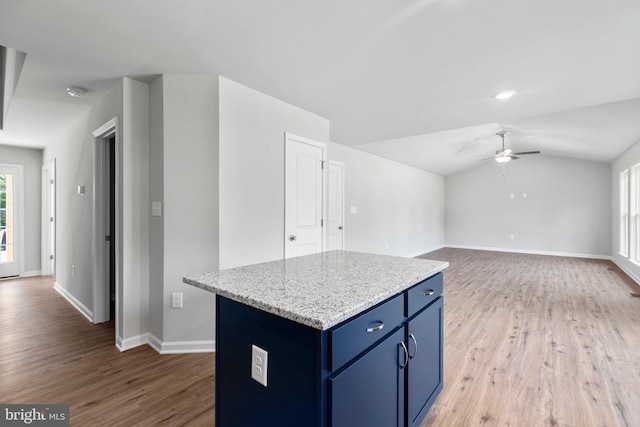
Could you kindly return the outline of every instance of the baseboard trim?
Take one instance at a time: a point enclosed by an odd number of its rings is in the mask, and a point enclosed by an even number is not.
[[[54,285],[54,289],[61,295],[74,307],[82,314],[91,322],[93,322],[93,314],[91,310],[90,310],[70,293],[63,287],[59,283],[55,282]]]
[[[189,341],[185,341],[163,342],[152,334],[148,333],[148,345],[161,354],[173,354],[192,353],[215,352],[215,340]]]
[[[611,261],[617,266],[628,276],[637,284],[640,285],[640,278],[636,274],[631,271],[619,261],[614,257],[611,257]]]
[[[35,271],[32,271],[26,272],[21,276],[24,277],[28,277],[41,276],[42,274],[43,273],[39,270]]]
[[[417,257],[425,254],[431,252],[441,249],[445,247],[444,245],[440,245],[442,246],[438,246],[428,249],[418,252],[413,253],[405,256],[405,257],[410,258],[415,258]]]
[[[144,333],[128,338],[122,339],[122,337],[117,337],[116,342],[116,347],[122,352],[126,351],[133,348],[143,345],[148,344],[148,333]]]
[[[464,245],[455,245],[447,244],[443,247],[463,249],[478,250],[501,252],[506,252],[528,254],[551,256],[557,256],[578,258],[610,260],[613,258],[608,255],[602,255],[578,253],[562,252],[546,251],[530,250],[507,248],[488,247]]]

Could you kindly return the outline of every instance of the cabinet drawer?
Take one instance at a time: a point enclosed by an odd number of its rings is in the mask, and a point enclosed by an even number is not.
[[[441,295],[443,291],[443,273],[437,273],[436,275],[432,276],[409,289],[405,293],[405,305],[406,309],[405,313],[407,317],[411,317],[416,313],[429,304]]]
[[[335,371],[373,344],[383,338],[404,320],[403,314],[404,296],[400,294],[385,302],[363,313],[332,331],[330,335],[331,344],[330,370]]]

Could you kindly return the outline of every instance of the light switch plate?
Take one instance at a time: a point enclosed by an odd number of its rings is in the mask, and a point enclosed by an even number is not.
[[[160,217],[162,215],[162,211],[161,202],[157,201],[152,201],[151,208],[152,212],[152,216],[156,217]]]
[[[267,387],[268,359],[268,352],[258,346],[252,345],[251,378],[266,387]]]
[[[182,297],[182,293],[172,293],[172,308],[182,308],[183,306]]]

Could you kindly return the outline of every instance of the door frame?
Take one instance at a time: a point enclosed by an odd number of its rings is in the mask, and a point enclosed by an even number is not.
[[[342,230],[342,250],[345,250],[346,244],[346,231],[345,222],[346,218],[345,211],[346,211],[345,206],[345,172],[346,170],[345,163],[343,162],[333,160],[329,160],[328,163],[329,167],[332,165],[337,166],[342,168],[342,205],[341,220],[343,229]],[[330,175],[328,170],[327,173],[327,182]],[[329,192],[329,187],[327,184],[327,193]],[[329,195],[327,194],[327,203]],[[328,211],[327,213],[327,222],[328,220]]]
[[[121,210],[119,189],[120,185],[120,166],[118,158],[120,135],[119,131],[118,118],[114,117],[93,132],[94,141],[93,148],[93,221],[92,246],[93,285],[93,324],[102,323],[109,320],[110,290],[108,273],[109,269],[107,264],[109,253],[105,246],[105,234],[109,228],[108,218],[105,214],[107,193],[104,188],[107,184],[108,171],[105,166],[107,157],[107,140],[115,135],[116,153],[116,195],[115,199],[116,223],[115,249],[116,291],[115,329],[117,333],[121,319],[119,314],[121,278],[120,245],[116,243],[121,241],[122,233],[121,224],[117,219],[122,217],[118,214]]]
[[[24,258],[25,254],[24,245],[25,228],[24,223],[24,200],[25,196],[24,191],[24,165],[16,164],[0,163],[0,167],[16,170],[17,180],[17,188],[14,188],[14,215],[18,220],[18,227],[15,229],[17,245],[14,244],[14,250],[18,255],[18,277],[23,277],[25,273],[25,263]]]
[[[55,275],[56,249],[56,225],[57,221],[56,214],[56,161],[55,158],[43,165],[42,170],[42,213],[41,228],[42,232],[41,239],[41,275],[45,276],[50,275]],[[52,213],[53,221],[49,220]],[[53,260],[49,258],[52,254]]]
[[[327,201],[327,172],[325,166],[327,163],[327,145],[323,143],[307,138],[299,136],[289,132],[285,132],[284,157],[285,161],[284,168],[284,218],[282,240],[283,259],[286,259],[287,235],[287,214],[286,185],[287,179],[286,174],[287,166],[286,162],[287,154],[287,148],[289,141],[306,144],[320,148],[322,152],[322,209],[321,207],[322,224],[327,217],[326,213]],[[321,227],[321,252],[325,252],[326,242],[326,228],[323,223]]]

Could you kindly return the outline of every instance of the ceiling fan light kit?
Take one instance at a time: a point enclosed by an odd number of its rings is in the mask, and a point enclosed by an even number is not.
[[[501,131],[496,133],[496,135],[500,136],[502,140],[502,150],[498,150],[493,157],[498,163],[506,163],[511,160],[515,160],[519,159],[521,155],[540,154],[540,151],[536,151],[520,152],[514,153],[513,150],[505,148],[505,136],[509,133],[506,131]]]

